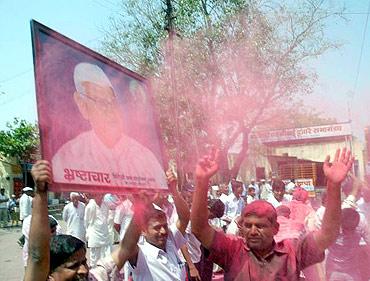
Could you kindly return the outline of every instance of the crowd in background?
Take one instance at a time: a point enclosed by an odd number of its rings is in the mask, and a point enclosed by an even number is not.
[[[144,213],[149,212],[146,228],[137,239],[135,259],[126,259],[118,273],[119,280],[212,280],[215,273],[221,274],[225,271],[225,280],[235,280],[229,277],[226,266],[218,266],[210,256],[214,246],[209,247],[207,239],[203,239],[198,230],[193,233],[192,225],[189,221],[196,187],[193,183],[188,182],[183,185],[170,188],[170,194],[152,191],[150,195],[150,207]],[[249,206],[258,205],[260,210],[270,205],[272,212],[276,212],[277,230],[273,235],[273,244],[283,243],[287,239],[300,241],[310,233],[320,232],[325,226],[325,213],[327,201],[326,193],[322,194],[321,205],[314,209],[311,204],[311,199],[304,187],[295,185],[294,178],[285,183],[279,179],[261,179],[258,183],[253,179],[247,183],[234,179],[226,184],[207,183],[207,219],[210,226],[218,233],[225,233],[237,237],[245,238],[243,217]],[[340,220],[340,229],[335,242],[330,245],[325,252],[325,260],[318,264],[319,259],[312,265],[308,264],[299,271],[299,280],[369,280],[370,275],[368,270],[370,237],[369,225],[370,221],[370,188],[367,181],[361,181],[350,173],[342,183],[342,208]],[[101,268],[101,261],[114,256],[114,248],[123,249],[124,242],[128,239],[125,235],[130,226],[135,215],[135,205],[138,200],[139,194],[130,194],[117,196],[112,194],[88,194],[71,192],[62,213],[62,218],[66,223],[65,236],[75,238],[88,248],[86,261],[90,269]],[[17,224],[19,219],[14,216],[19,205],[23,237],[23,256],[26,273],[29,265],[30,234],[33,214],[32,202],[33,190],[28,187],[23,189],[23,194],[18,203],[13,195],[9,199],[1,189],[0,202],[2,209],[6,209],[6,223]],[[63,231],[56,219],[49,215],[48,222],[51,236],[61,236]],[[269,203],[265,206],[259,205],[261,201]],[[117,280],[115,279],[96,279],[100,280]],[[146,279],[149,275],[153,279]]]

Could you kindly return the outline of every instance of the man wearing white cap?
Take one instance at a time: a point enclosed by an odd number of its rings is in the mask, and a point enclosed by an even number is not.
[[[70,192],[70,202],[64,207],[63,212],[63,219],[67,225],[67,229],[66,234],[71,235],[85,242],[85,229],[84,222],[85,204],[79,201],[80,195],[75,192]]]
[[[81,133],[61,146],[52,159],[52,164],[54,181],[59,183],[110,186],[143,187],[153,187],[167,189],[166,178],[162,166],[152,151],[124,133],[124,114],[113,86],[107,76],[99,66],[89,63],[83,62],[76,65],[74,71],[74,82],[76,90],[73,96],[75,102],[83,118],[90,123],[91,129]]]
[[[268,182],[267,184],[265,179],[261,179],[260,195],[260,199],[267,200],[272,194],[272,188],[270,184]]]
[[[20,221],[24,222],[23,221],[27,216],[31,215],[32,207],[32,199],[31,195],[33,194],[33,189],[29,187],[26,187],[22,189],[23,193],[19,200],[20,216]]]

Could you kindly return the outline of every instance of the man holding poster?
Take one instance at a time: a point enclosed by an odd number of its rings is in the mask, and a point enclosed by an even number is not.
[[[166,188],[166,177],[161,165],[153,152],[132,138],[124,134],[124,122],[122,116],[122,110],[113,86],[110,80],[100,67],[94,64],[83,62],[75,65],[73,77],[76,90],[72,96],[82,117],[89,122],[92,129],[81,133],[61,146],[52,158],[52,164],[54,181],[58,183],[106,186],[120,186],[140,188]]]

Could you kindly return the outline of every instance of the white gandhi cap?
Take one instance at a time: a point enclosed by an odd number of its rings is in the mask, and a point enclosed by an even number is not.
[[[74,69],[74,81],[76,89],[79,93],[83,93],[84,89],[82,85],[82,82],[91,82],[103,87],[111,87],[113,90],[113,87],[110,81],[106,75],[100,67],[94,64],[83,62],[78,64],[77,64]]]

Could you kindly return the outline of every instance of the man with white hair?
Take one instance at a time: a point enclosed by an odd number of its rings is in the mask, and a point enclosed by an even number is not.
[[[85,204],[79,201],[80,197],[78,193],[74,192],[70,192],[70,202],[64,207],[63,212],[63,219],[67,225],[67,229],[66,234],[71,235],[85,242],[85,231],[84,220],[85,208]]]
[[[74,82],[76,90],[73,96],[75,102],[82,117],[89,122],[92,129],[81,133],[61,146],[52,159],[53,179],[57,183],[105,186],[148,187],[167,189],[166,178],[161,164],[151,150],[125,134],[124,125],[123,111],[113,86],[108,77],[98,65],[83,62],[76,65],[74,71]]]

